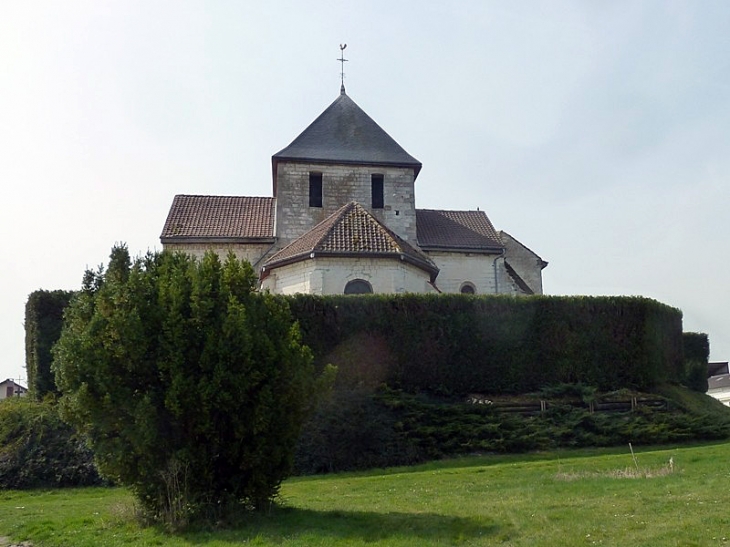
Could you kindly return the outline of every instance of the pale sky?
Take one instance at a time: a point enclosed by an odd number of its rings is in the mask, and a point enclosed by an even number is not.
[[[174,194],[271,196],[271,155],[285,147],[339,95],[339,43],[348,43],[345,83],[348,95],[424,166],[415,184],[418,208],[484,209],[497,229],[508,231],[550,263],[543,273],[546,295],[644,295],[684,311],[684,330],[709,333],[712,360],[730,360],[729,272],[730,260],[730,3],[725,0],[679,1],[369,1],[246,2],[224,1],[3,1],[0,19],[0,182],[2,186],[0,297],[0,378],[25,378],[23,321],[26,298],[35,289],[79,289],[84,269],[106,263],[114,242],[126,242],[133,255],[160,248],[159,235]]]

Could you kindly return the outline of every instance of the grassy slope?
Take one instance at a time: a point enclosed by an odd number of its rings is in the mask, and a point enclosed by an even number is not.
[[[680,545],[721,545],[730,538],[722,534],[730,529],[728,476],[730,472],[730,443],[668,449],[636,449],[639,467],[659,470],[673,457],[675,472],[654,478],[612,478],[609,472],[635,468],[628,450],[592,450],[513,456],[467,458],[387,471],[291,479],[282,486],[282,508],[273,508],[269,515],[253,516],[231,528],[170,536],[155,528],[141,528],[134,522],[132,498],[121,489],[86,489],[30,493],[0,492],[0,535],[33,540],[35,545],[111,546],[124,545],[191,545],[224,546],[247,544],[260,546],[279,545],[504,545],[525,546],[620,545],[645,546]]]

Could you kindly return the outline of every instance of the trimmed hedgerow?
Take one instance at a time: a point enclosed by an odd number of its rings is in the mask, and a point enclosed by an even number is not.
[[[686,332],[683,335],[683,348],[685,360],[693,360],[702,361],[706,363],[709,359],[710,350],[709,339],[708,335],[706,333]]]
[[[59,338],[63,324],[63,314],[75,292],[58,290],[52,291],[38,290],[30,294],[25,309],[25,334],[26,366],[28,377],[28,386],[31,396],[37,400],[41,400],[47,393],[57,393],[54,375],[51,369],[52,361],[51,349]]]
[[[547,384],[583,382],[605,391],[626,387],[645,389],[664,381],[690,383],[697,374],[687,362],[706,362],[710,345],[705,334],[681,332],[681,311],[649,299],[636,297],[544,297],[516,298],[504,296],[406,295],[332,296],[299,295],[287,297],[294,316],[298,319],[304,339],[321,365],[332,361],[340,367],[340,376],[347,383],[358,382],[363,375],[377,376],[376,380],[411,391],[425,390],[437,393],[462,394],[470,392],[511,393],[533,391]],[[39,398],[56,387],[50,368],[50,348],[59,336],[63,310],[74,293],[62,291],[37,291],[30,296],[26,308],[26,357],[31,391]]]
[[[487,393],[522,393],[536,390],[547,384],[584,382],[604,392],[625,387],[646,389],[665,381],[679,381],[682,377],[682,317],[680,311],[650,299],[635,297],[542,297],[516,298],[503,296],[410,295],[330,296],[295,295],[289,298],[291,308],[301,327],[304,342],[312,349],[318,362],[361,371],[358,361],[371,359],[368,347],[360,347],[360,353],[338,362],[333,356],[354,337],[366,336],[378,341],[379,351],[387,363],[383,377],[385,384],[412,392],[425,391],[444,394]]]
[[[704,333],[688,332],[683,334],[683,340],[684,356],[682,381],[684,385],[693,390],[704,393],[708,390],[708,364],[710,349],[708,335]]]

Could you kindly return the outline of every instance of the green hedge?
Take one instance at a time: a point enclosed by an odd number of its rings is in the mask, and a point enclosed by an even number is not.
[[[685,360],[693,360],[707,363],[709,359],[710,349],[709,338],[706,333],[686,332],[683,335],[683,342],[684,356]]]
[[[63,313],[75,293],[61,290],[51,291],[39,290],[30,294],[25,309],[25,331],[26,365],[28,377],[28,387],[32,397],[39,401],[48,393],[53,393],[57,392],[54,375],[51,369],[52,359],[51,348],[59,338],[63,322]]]
[[[444,394],[487,393],[526,393],[548,384],[582,382],[606,391],[622,388],[646,389],[665,381],[680,381],[683,375],[681,311],[649,299],[636,297],[541,297],[520,298],[496,296],[432,295],[410,295],[327,296],[299,295],[288,297],[293,314],[299,321],[305,343],[311,347],[320,365],[331,361],[349,378],[361,376],[375,366],[378,376],[365,381],[380,381],[409,392],[427,391]]]
[[[329,296],[297,295],[286,298],[301,327],[305,343],[311,348],[320,364],[332,362],[341,368],[340,381],[351,387],[384,383],[413,392],[422,390],[445,394],[530,392],[549,384],[584,382],[605,391],[626,387],[645,389],[664,381],[688,382],[687,360],[706,362],[710,345],[705,334],[681,332],[681,311],[649,299],[636,297],[544,297],[516,298],[504,296],[410,295]],[[51,367],[50,349],[59,336],[63,312],[74,293],[65,291],[36,291],[30,295],[26,308],[26,359],[30,388],[36,399],[56,390]]]
[[[710,351],[709,338],[705,333],[688,332],[683,334],[684,362],[684,371],[682,382],[692,390],[704,393],[708,390],[708,363]]]

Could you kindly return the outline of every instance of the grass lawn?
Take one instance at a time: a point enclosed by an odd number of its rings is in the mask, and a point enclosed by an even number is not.
[[[172,536],[157,528],[142,528],[135,519],[133,498],[124,490],[95,488],[32,492],[0,491],[0,535],[19,540],[32,540],[35,546],[103,546],[142,545],[185,546],[363,545],[414,546],[443,545],[569,546],[580,545],[637,546],[693,546],[730,545],[730,443],[710,445],[654,449],[635,447],[636,463],[627,449],[568,451],[526,455],[472,457],[386,471],[289,479],[282,487],[280,504],[265,515],[254,515],[232,528],[190,531]]]

